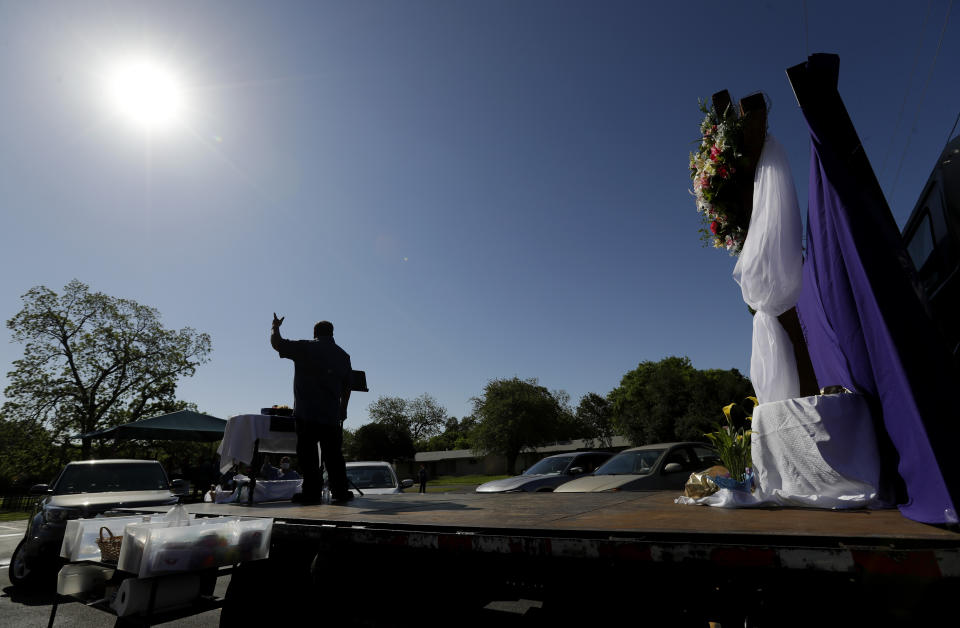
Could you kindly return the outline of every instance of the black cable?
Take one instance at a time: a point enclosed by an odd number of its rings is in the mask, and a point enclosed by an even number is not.
[[[953,134],[956,129],[958,122],[960,122],[960,112],[958,112],[958,115],[953,126],[953,127],[948,135],[945,145],[945,148],[947,144],[948,145],[953,136]]]
[[[911,130],[916,127],[927,88],[929,84],[941,47],[944,35],[948,22],[950,13],[952,8],[953,0],[949,4],[935,54],[923,89],[921,94],[913,124],[911,126]],[[892,199],[903,163],[909,147],[912,134],[912,132],[908,134],[908,139],[899,163],[890,194],[890,198]]]
[[[921,29],[921,32],[909,78],[893,132],[879,172],[882,178],[885,171],[887,162],[892,150],[901,123],[916,71],[919,61],[921,52],[927,23],[932,10],[933,0],[929,0],[927,10]]]
[[[808,16],[807,5],[806,0],[802,0],[803,14],[804,39],[805,51],[805,58],[809,58],[809,35]]]

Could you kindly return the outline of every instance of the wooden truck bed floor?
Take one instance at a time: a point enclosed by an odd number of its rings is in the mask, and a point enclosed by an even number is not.
[[[767,508],[729,509],[675,504],[676,491],[651,491],[594,494],[526,493],[484,495],[480,494],[402,494],[359,497],[343,506],[324,505],[302,506],[284,501],[252,505],[203,503],[185,505],[189,512],[199,515],[234,515],[268,517],[290,523],[399,529],[465,531],[575,537],[634,537],[641,536],[700,537],[764,537],[766,543],[775,542],[776,537],[804,538],[807,543],[832,545],[836,543],[911,545],[960,549],[960,533],[911,521],[894,509],[837,511],[794,508]]]

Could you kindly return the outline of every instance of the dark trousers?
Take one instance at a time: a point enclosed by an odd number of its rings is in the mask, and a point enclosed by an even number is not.
[[[303,480],[302,494],[312,497],[318,497],[322,494],[323,480],[317,448],[318,442],[323,456],[323,464],[328,475],[330,492],[335,500],[343,497],[348,491],[344,460],[342,452],[342,427],[340,423],[328,424],[297,418],[296,422],[297,444],[296,451]]]

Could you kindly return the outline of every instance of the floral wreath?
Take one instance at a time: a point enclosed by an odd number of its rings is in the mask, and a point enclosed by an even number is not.
[[[717,248],[724,248],[733,256],[739,255],[746,239],[749,223],[751,206],[744,206],[740,191],[741,187],[740,174],[749,170],[741,149],[743,144],[743,119],[738,117],[729,104],[721,115],[713,106],[708,107],[704,100],[699,100],[699,108],[706,115],[700,125],[701,139],[697,152],[690,154],[690,169],[693,186],[691,193],[696,199],[697,210],[703,223],[699,231],[704,242]]]

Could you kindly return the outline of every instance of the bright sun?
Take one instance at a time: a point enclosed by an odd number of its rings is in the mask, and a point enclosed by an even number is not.
[[[168,68],[152,60],[145,58],[134,58],[118,64],[108,76],[108,92],[111,104],[119,114],[142,129],[150,131],[167,129],[179,120],[183,107],[183,90],[174,73]]]

